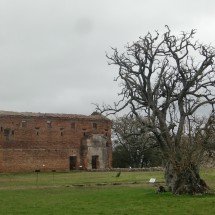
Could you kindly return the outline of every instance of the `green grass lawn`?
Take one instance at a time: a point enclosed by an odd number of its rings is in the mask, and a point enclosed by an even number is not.
[[[215,214],[215,195],[193,196],[176,196],[169,193],[156,194],[154,185],[147,183],[150,177],[154,177],[159,181],[163,181],[163,172],[122,172],[119,178],[116,178],[116,172],[72,172],[70,173],[44,173],[12,174],[0,174],[0,214],[25,214],[32,215],[36,214],[57,215],[70,214],[74,215],[109,214],[125,215],[154,214],[158,215],[167,214],[187,214],[191,215],[206,214]],[[215,170],[211,169],[205,169],[202,173],[203,178],[206,180],[213,190],[215,187]]]

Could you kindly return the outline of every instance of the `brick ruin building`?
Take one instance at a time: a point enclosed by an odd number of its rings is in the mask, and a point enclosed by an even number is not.
[[[53,114],[31,113],[20,113],[16,112],[0,111],[0,172],[20,172],[40,170],[41,171],[66,171],[80,169],[104,169],[111,168],[112,156],[111,133],[111,121],[99,114],[95,113],[89,116],[66,114]]]

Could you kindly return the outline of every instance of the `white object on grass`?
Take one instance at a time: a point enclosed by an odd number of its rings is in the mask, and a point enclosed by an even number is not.
[[[150,178],[149,183],[155,183],[156,179],[154,178]]]

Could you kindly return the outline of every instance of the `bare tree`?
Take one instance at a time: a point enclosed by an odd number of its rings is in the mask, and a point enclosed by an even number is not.
[[[191,32],[182,32],[177,36],[171,34],[171,30],[166,25],[167,31],[161,36],[156,30],[155,37],[149,32],[145,37],[141,37],[138,41],[126,46],[126,52],[121,54],[114,47],[112,56],[106,56],[109,60],[109,64],[117,65],[119,69],[117,80],[121,81],[122,90],[119,94],[121,98],[114,106],[104,105],[100,108],[97,104],[97,109],[104,113],[114,114],[126,108],[130,108],[130,113],[134,114],[155,136],[162,152],[165,169],[165,175],[166,183],[170,191],[177,194],[181,194],[186,193],[191,194],[208,192],[208,188],[205,182],[200,178],[199,171],[199,165],[203,149],[205,148],[208,143],[210,132],[204,131],[209,127],[211,116],[205,124],[199,124],[197,117],[204,108],[208,111],[208,116],[214,112],[215,94],[214,95],[215,78],[214,62],[215,50],[211,45],[205,45],[193,40],[196,30],[191,30]],[[148,120],[147,123],[140,118],[144,114]],[[201,135],[205,135],[203,140]]]

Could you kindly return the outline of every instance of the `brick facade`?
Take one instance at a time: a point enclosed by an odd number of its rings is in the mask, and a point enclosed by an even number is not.
[[[111,133],[111,121],[104,117],[95,113],[89,116],[66,114],[52,114],[30,113],[23,113],[0,111],[0,172],[19,172],[40,170],[41,171],[49,171],[53,170],[60,171],[67,171],[75,169],[102,169],[111,168],[112,156]]]

